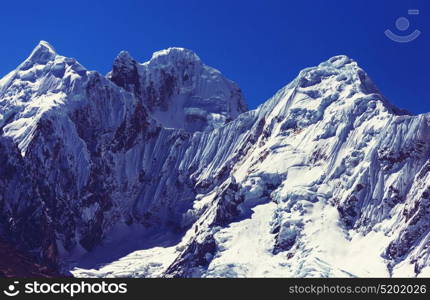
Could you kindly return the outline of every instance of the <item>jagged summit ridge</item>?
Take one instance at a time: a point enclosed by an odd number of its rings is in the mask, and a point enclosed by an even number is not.
[[[409,115],[407,111],[400,109],[389,103],[373,82],[367,73],[359,66],[357,62],[345,55],[339,55],[331,58],[314,67],[304,68],[293,81],[279,91],[259,108],[260,113],[271,113],[278,114],[281,112],[274,107],[278,106],[281,111],[287,109],[294,111],[297,117],[307,119],[317,119],[321,117],[325,110],[330,106],[344,107],[360,101],[361,106],[370,105],[381,105],[381,109],[386,110],[394,114],[401,115]],[[282,102],[287,101],[287,106]]]
[[[356,62],[344,56],[336,56],[317,66],[303,70],[299,76],[256,110],[246,111],[236,86],[215,70],[181,50],[170,50],[143,64],[136,61],[126,52],[121,52],[107,78],[96,72],[88,72],[74,60],[57,55],[51,58],[49,47],[41,45],[34,56],[34,63],[27,69],[18,68],[0,82],[0,227],[1,237],[59,270],[72,272],[75,276],[196,277],[263,277],[424,276],[430,272],[429,240],[430,156],[429,115],[410,116],[396,113]]]

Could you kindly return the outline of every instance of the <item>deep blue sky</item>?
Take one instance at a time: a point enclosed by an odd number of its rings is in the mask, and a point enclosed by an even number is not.
[[[171,46],[185,47],[195,51],[205,63],[218,69],[241,86],[251,109],[263,102],[295,77],[302,68],[315,65],[335,55],[345,54],[357,60],[368,73],[391,102],[414,113],[430,112],[430,0],[407,1],[349,0],[278,1],[170,0],[134,1],[130,0],[112,1],[40,1],[3,1],[0,10],[1,45],[0,50],[0,77],[15,68],[29,53],[39,40],[45,40],[51,43],[60,54],[77,58],[87,68],[106,73],[110,70],[114,58],[120,50],[128,50],[138,61],[147,61],[154,51]],[[387,28],[397,33],[394,22],[400,16],[406,16],[411,22],[409,33],[415,29],[422,30],[422,35],[412,43],[400,44],[388,40],[383,33]],[[407,16],[407,9],[420,9],[420,16]]]

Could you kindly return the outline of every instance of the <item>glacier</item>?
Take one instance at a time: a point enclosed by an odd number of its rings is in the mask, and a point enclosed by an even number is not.
[[[430,114],[415,116],[390,104],[358,63],[344,55],[333,57],[317,66],[302,70],[296,78],[256,109],[248,110],[240,88],[217,70],[204,64],[192,51],[181,48],[171,48],[154,53],[149,62],[139,63],[123,50],[114,61],[112,71],[105,76],[86,69],[74,59],[61,56],[46,42],[41,42],[24,62],[0,81],[0,237],[38,261],[64,274],[82,277],[422,277],[430,275]]]

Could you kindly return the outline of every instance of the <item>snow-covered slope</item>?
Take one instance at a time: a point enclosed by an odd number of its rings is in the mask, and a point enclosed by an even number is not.
[[[56,62],[71,61],[56,54],[48,44],[41,43],[26,62],[0,82],[3,132],[0,145],[4,168],[0,169],[1,234],[45,262],[72,272],[75,276],[192,277],[245,277],[266,276],[321,277],[346,276],[429,276],[430,261],[429,115],[412,116],[390,105],[357,63],[345,56],[336,56],[316,67],[303,70],[296,79],[255,110],[246,112],[237,87],[206,66],[191,51],[173,48],[156,53],[149,63],[138,64],[124,51],[114,62],[114,70],[105,78],[95,72],[66,67],[63,76],[55,76]],[[204,112],[205,119],[188,118],[195,107]],[[26,67],[34,73],[31,81],[22,83]],[[154,92],[147,93],[149,85]]]
[[[33,51],[29,57],[15,70],[2,79],[0,83],[0,125],[5,136],[12,137],[14,141],[24,155],[36,128],[38,122],[43,114],[52,108],[63,104],[68,93],[70,93],[76,80],[81,77],[86,76],[86,71],[76,60],[56,55],[55,50],[47,43],[42,41]]]

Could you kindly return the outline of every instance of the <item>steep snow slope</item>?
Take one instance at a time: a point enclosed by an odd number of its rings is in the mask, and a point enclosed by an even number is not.
[[[26,251],[31,251],[43,261],[72,272],[76,276],[212,277],[291,276],[423,276],[428,273],[430,237],[429,142],[429,115],[411,116],[389,104],[356,62],[344,56],[336,56],[316,67],[303,70],[298,77],[257,109],[239,114],[245,108],[235,86],[207,67],[190,51],[175,48],[156,53],[149,63],[138,64],[124,52],[119,55],[107,79],[95,72],[65,67],[64,76],[56,76],[56,63],[70,60],[57,55],[47,43],[40,43],[30,58],[31,81],[22,83],[28,67],[20,67],[0,82],[3,132],[0,143],[4,168],[0,170],[2,234]],[[197,111],[203,118],[189,117]]]
[[[119,227],[138,226],[141,232],[180,230],[182,215],[192,204],[195,194],[189,176],[178,168],[190,141],[191,133],[182,130],[164,129],[153,117],[142,99],[116,85],[96,72],[89,72],[74,60],[57,55],[52,47],[46,42],[41,42],[26,61],[1,81],[1,147],[3,163],[0,173],[1,231],[6,238],[24,250],[29,251],[44,262],[60,267],[67,265],[69,259],[80,256],[91,250],[107,237],[109,232]]]
[[[317,67],[303,70],[299,77],[256,110],[242,115],[226,126],[208,133],[194,135],[187,153],[193,153],[193,160],[199,163],[191,177],[197,180],[197,195],[193,207],[185,215],[186,222],[193,225],[176,248],[177,257],[174,263],[159,263],[166,269],[162,272],[158,269],[154,276],[284,276],[416,276],[428,263],[428,248],[429,244],[427,179],[429,154],[428,137],[428,115],[410,116],[388,104],[364,72],[355,62],[344,56],[337,56]],[[123,259],[129,261],[134,259],[138,269],[150,261],[143,258],[151,249],[139,251]],[[103,267],[103,271],[115,276],[115,270],[122,268],[121,273],[132,276],[133,266],[127,271],[114,262]],[[101,273],[75,269],[74,274],[78,276],[97,276]],[[170,248],[157,250],[160,257],[171,256]],[[182,161],[187,162],[187,154]]]

